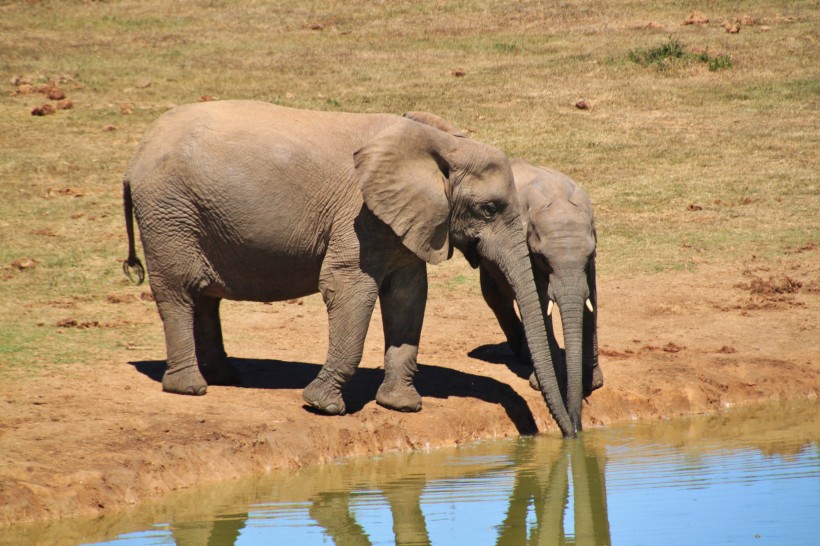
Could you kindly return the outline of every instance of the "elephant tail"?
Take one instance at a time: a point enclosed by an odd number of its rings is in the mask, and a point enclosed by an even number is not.
[[[123,196],[125,223],[128,239],[128,257],[123,263],[123,271],[128,278],[135,284],[139,285],[143,283],[145,278],[145,270],[142,263],[136,255],[133,220],[133,203],[132,199],[130,181],[126,178],[123,182]]]

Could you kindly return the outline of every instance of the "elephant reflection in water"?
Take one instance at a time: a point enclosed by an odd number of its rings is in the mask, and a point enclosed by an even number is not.
[[[501,527],[497,545],[532,544],[557,545],[572,544],[607,545],[611,543],[606,499],[605,474],[605,461],[603,455],[577,441],[561,447],[560,454],[549,464],[537,466],[531,465],[527,469],[517,473],[506,517]],[[572,477],[574,500],[574,540],[567,537],[564,525],[564,516],[569,497],[569,473]],[[521,444],[516,458],[523,460],[533,460],[534,443]],[[533,506],[537,524],[531,532],[528,528],[527,518],[531,506]]]
[[[515,480],[507,511],[496,542],[500,546],[526,544],[560,545],[565,544],[610,544],[610,534],[607,510],[605,480],[605,460],[601,451],[577,441],[552,445],[548,442],[528,441],[517,443],[511,456],[511,463],[516,469]],[[437,478],[417,474],[408,479],[404,479],[382,486],[382,491],[390,506],[396,544],[431,544],[421,505],[421,496],[428,479]],[[324,528],[337,545],[371,545],[369,537],[352,515],[350,503],[350,491],[322,493],[316,496],[310,510],[311,517]],[[564,514],[569,498],[569,473],[573,478],[575,528],[573,537],[568,538],[564,528]],[[527,518],[532,506],[538,524],[530,531],[528,527]],[[368,489],[375,484],[367,484]]]
[[[421,495],[426,484],[425,477],[417,475],[410,479],[401,481],[385,486],[382,491],[389,505],[392,516],[395,541],[396,545],[409,544],[420,545],[431,544],[421,506]],[[350,491],[320,493],[310,508],[310,516],[326,530],[337,546],[368,546],[372,544],[367,534],[354,518],[350,510]]]
[[[248,512],[222,515],[214,518],[211,524],[199,521],[175,523],[171,525],[175,546],[222,546],[235,544],[248,518]]]
[[[510,444],[504,463],[488,467],[481,457],[474,465],[461,461],[455,466],[447,453],[410,454],[400,465],[381,467],[379,461],[366,460],[318,468],[307,476],[296,473],[275,488],[286,493],[289,501],[310,501],[309,515],[338,546],[368,546],[372,543],[365,528],[356,520],[352,499],[359,491],[380,492],[386,500],[392,516],[395,545],[432,544],[420,500],[428,483],[442,480],[477,479],[514,470],[514,481],[504,519],[499,528],[496,544],[503,546],[526,544],[562,545],[567,544],[611,544],[607,510],[603,446],[582,440],[559,442],[527,439]],[[209,524],[200,517],[190,517],[201,521],[182,522],[179,517],[170,525],[174,540],[178,546],[199,545],[230,545],[235,543],[248,517],[247,511],[239,510],[231,514],[214,516]],[[564,516],[569,500],[569,474],[573,478],[575,530],[568,535],[564,527]],[[235,504],[222,497],[227,504],[247,506],[251,499],[242,494]],[[532,512],[536,522],[533,527],[527,518]]]

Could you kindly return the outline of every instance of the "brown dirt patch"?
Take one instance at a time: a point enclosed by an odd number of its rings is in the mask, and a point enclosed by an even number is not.
[[[242,383],[235,387],[211,387],[204,398],[163,394],[159,382],[164,366],[161,347],[147,347],[124,329],[122,359],[85,366],[56,364],[41,373],[7,370],[0,385],[0,524],[107,512],[195,485],[268,471],[326,462],[338,457],[457,444],[480,439],[544,432],[560,438],[539,394],[527,386],[528,369],[511,357],[490,312],[474,288],[446,288],[446,278],[460,267],[451,263],[431,269],[432,283],[420,357],[418,384],[425,406],[418,414],[399,414],[377,406],[373,400],[381,378],[382,341],[379,312],[374,313],[362,366],[345,393],[350,414],[328,418],[304,410],[300,392],[318,371],[326,349],[326,316],[319,297],[273,304],[226,303],[224,317],[227,348],[241,369]],[[606,385],[590,397],[583,417],[588,428],[633,419],[656,419],[693,413],[714,412],[728,406],[782,399],[816,399],[820,390],[818,291],[794,289],[800,284],[817,286],[819,274],[812,248],[764,268],[702,265],[697,272],[668,273],[633,279],[600,279],[600,343]],[[121,308],[123,316],[160,323],[155,311],[136,295],[132,298],[114,297],[99,304]],[[792,304],[750,307],[749,298],[785,297],[793,298]],[[61,328],[104,327],[68,317]],[[758,284],[768,287],[763,295],[754,293]],[[125,328],[127,321],[104,326]]]

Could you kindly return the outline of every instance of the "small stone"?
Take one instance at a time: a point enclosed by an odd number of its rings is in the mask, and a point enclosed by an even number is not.
[[[61,100],[65,98],[65,94],[61,88],[57,87],[52,87],[46,92],[47,97],[51,100]]]
[[[31,111],[31,115],[36,116],[44,116],[53,114],[57,111],[54,106],[48,103],[35,108]]]
[[[24,95],[31,94],[37,91],[35,89],[31,84],[26,83],[22,83],[18,85],[16,91],[13,93],[16,95]]]
[[[703,13],[699,11],[693,11],[683,22],[684,25],[700,25],[707,24],[709,21],[708,17]]]
[[[12,261],[10,265],[15,268],[19,270],[34,269],[37,265],[37,261],[32,258],[28,257],[25,257]]]

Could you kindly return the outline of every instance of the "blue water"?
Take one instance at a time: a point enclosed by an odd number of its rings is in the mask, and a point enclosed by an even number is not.
[[[581,439],[569,441],[546,435],[369,459],[352,459],[320,467],[268,476],[243,483],[224,484],[191,493],[132,517],[100,519],[76,543],[125,545],[196,544],[222,545],[433,544],[439,545],[550,544],[682,545],[703,544],[807,545],[820,543],[820,405],[815,401],[796,405],[738,410],[722,415],[584,431]],[[39,532],[37,543],[59,535],[58,527]]]

